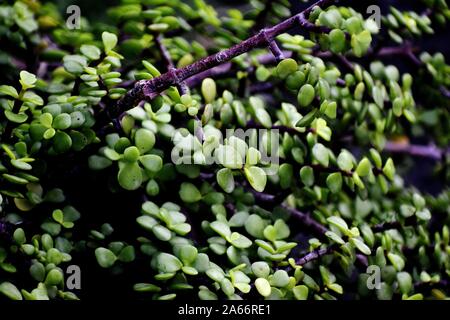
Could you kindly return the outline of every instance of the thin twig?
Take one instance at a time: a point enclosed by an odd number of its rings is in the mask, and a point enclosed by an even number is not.
[[[332,246],[322,249],[317,249],[306,254],[300,258],[296,260],[296,265],[303,265],[307,264],[307,263],[320,258],[321,257],[326,255],[331,254],[334,252],[334,248]]]
[[[302,212],[294,208],[286,206],[287,205],[282,205],[282,208],[289,212],[289,213],[299,221],[306,227],[311,228],[315,235],[319,237],[323,238],[328,230],[327,228],[315,220],[308,214]]]
[[[418,157],[428,158],[436,160],[441,160],[446,154],[450,154],[450,148],[445,149],[441,149],[436,146],[432,145],[424,146],[426,145],[421,145],[407,144],[388,141],[385,146],[383,150],[393,153],[403,153]]]
[[[155,38],[155,42],[159,50],[164,61],[166,66],[167,72],[175,72],[176,69],[172,59],[169,52],[163,43],[163,38],[162,34],[160,34]],[[182,95],[188,92],[188,88],[186,82],[184,81],[180,81],[178,85],[179,90]]]

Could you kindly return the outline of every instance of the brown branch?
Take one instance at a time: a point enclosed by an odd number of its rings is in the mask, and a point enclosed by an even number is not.
[[[321,257],[326,255],[331,254],[334,252],[334,248],[335,247],[331,246],[323,249],[317,249],[312,251],[307,254],[296,260],[296,265],[300,265],[301,266],[307,264],[307,263],[320,258]]]
[[[327,228],[315,220],[308,214],[302,212],[296,209],[289,207],[285,205],[282,205],[282,208],[289,212],[289,213],[299,221],[306,227],[311,228],[312,232],[319,237],[323,238],[328,230]]]
[[[189,65],[179,69],[172,70],[152,79],[137,82],[134,88],[127,93],[124,97],[120,99],[115,107],[107,111],[105,116],[99,119],[100,122],[107,122],[134,106],[138,101],[146,99],[153,99],[163,91],[172,86],[177,85],[189,78],[199,73],[217,66],[238,56],[259,47],[267,47],[271,45],[275,37],[287,31],[297,25],[299,25],[307,30],[318,31],[315,24],[313,28],[307,18],[313,9],[317,6],[323,7],[329,5],[336,0],[320,0],[303,11],[287,19],[272,27],[263,29],[253,36],[230,48],[219,52],[199,60]]]
[[[170,73],[170,72],[174,72],[176,69],[172,59],[169,52],[163,43],[163,38],[162,34],[159,34],[159,35],[155,37],[155,42],[161,54],[163,60],[164,60],[166,67],[166,71]],[[181,94],[184,94],[188,92],[188,88],[185,81],[180,81],[178,85],[178,88]]]
[[[421,145],[407,144],[388,141],[385,146],[383,150],[393,153],[403,153],[418,157],[434,159],[435,160],[440,160],[446,155],[450,154],[450,148],[445,149],[441,149],[433,145],[425,146],[426,145]]]

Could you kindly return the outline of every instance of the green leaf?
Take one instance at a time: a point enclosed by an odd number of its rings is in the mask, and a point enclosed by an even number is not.
[[[95,155],[93,155],[88,158],[88,160],[89,168],[93,170],[100,170],[104,169],[108,167],[112,164],[112,161],[104,157],[99,156]]]
[[[305,166],[301,168],[300,172],[300,176],[301,180],[305,186],[310,187],[314,185],[314,181],[315,181],[313,168],[309,166]]]
[[[54,210],[52,214],[53,219],[57,222],[62,224],[64,221],[64,214],[62,210],[56,209],[58,210]]]
[[[137,283],[133,286],[133,290],[139,292],[151,292],[156,293],[161,291],[161,288],[155,285],[148,283]]]
[[[359,176],[357,172],[353,172],[352,177],[353,181],[355,184],[356,185],[361,189],[365,189],[365,186],[363,182]]]
[[[50,270],[46,277],[45,282],[46,285],[51,286],[55,286],[60,284],[64,281],[64,277],[62,273],[59,269],[54,269]]]
[[[231,169],[226,168],[222,168],[217,172],[216,177],[217,181],[219,185],[225,192],[229,193],[233,192],[233,191],[235,187],[235,183],[233,175]]]
[[[328,217],[327,220],[330,224],[336,226],[339,230],[345,234],[349,231],[349,228],[346,222],[341,217],[337,216],[330,216],[332,217]]]
[[[256,191],[260,192],[264,191],[267,182],[267,178],[266,174],[263,169],[260,168],[255,166],[253,166],[248,168],[244,168],[245,175],[247,179],[250,184]]]
[[[346,243],[345,242],[340,236],[335,233],[331,231],[326,231],[325,235],[332,240],[337,243],[342,245]]]
[[[101,53],[100,49],[93,45],[82,45],[80,48],[81,53],[87,57],[91,60],[98,60],[100,57]],[[114,45],[109,49],[111,49],[116,45]],[[106,44],[105,47],[106,49]]]
[[[161,157],[156,155],[151,154],[153,155],[145,155],[140,157],[139,160],[142,164],[144,168],[152,172],[157,172],[161,170],[163,166],[163,162]]]
[[[262,218],[258,215],[257,214],[253,214],[251,215],[250,215],[245,223],[245,228],[248,233],[252,236],[256,238],[262,238],[263,236],[263,232],[266,226],[266,224]]]
[[[395,174],[395,169],[394,164],[392,158],[389,158],[386,162],[384,167],[383,168],[383,172],[386,176],[386,177],[392,181],[394,180]]]
[[[324,140],[329,141],[331,140],[332,131],[331,130],[327,125],[326,121],[324,119],[318,118],[315,122],[315,130],[316,134],[323,138]]]
[[[359,163],[356,169],[356,171],[360,177],[364,177],[368,175],[370,172],[371,168],[371,164],[369,159],[365,157],[359,162]]]
[[[326,108],[324,112],[326,116],[327,116],[331,119],[335,119],[337,114],[337,104],[334,100],[333,102],[327,103],[327,104]]]
[[[378,86],[374,86],[372,89],[372,95],[375,102],[378,107],[383,108],[384,106],[384,99],[383,92]]]
[[[172,232],[168,229],[165,227],[161,225],[156,225],[152,228],[153,234],[154,232],[155,237],[162,241],[169,241],[172,237]]]
[[[322,144],[320,143],[316,143],[312,149],[312,153],[315,159],[322,165],[326,167],[328,167],[329,161],[329,152],[327,148]]]
[[[117,259],[116,255],[110,250],[102,247],[100,247],[95,250],[95,254],[98,264],[103,268],[108,268],[112,267]]]
[[[112,49],[117,45],[118,39],[116,35],[112,33],[105,31],[102,34],[102,39],[105,50],[105,51],[108,55]]]
[[[314,109],[300,119],[296,124],[297,127],[305,127],[310,125],[316,117],[318,110],[316,109]]]
[[[36,262],[32,264],[30,268],[30,274],[33,278],[33,279],[37,281],[42,282],[44,281],[46,272],[43,264],[39,262]]]
[[[331,192],[335,194],[339,193],[341,191],[343,179],[342,178],[342,174],[338,172],[330,174],[327,178],[326,183]]]
[[[61,131],[57,131],[54,136],[53,145],[54,148],[57,153],[63,153],[68,151],[72,146],[72,140],[70,136],[65,132]]]
[[[32,166],[28,163],[21,160],[12,159],[11,162],[12,165],[16,168],[27,171],[32,169]]]
[[[136,162],[139,158],[139,152],[138,148],[134,146],[129,146],[131,147],[127,147],[124,152],[124,156],[123,159],[128,162],[132,163]]]
[[[287,224],[281,219],[277,219],[274,224],[273,226],[274,226],[276,233],[276,239],[279,240],[287,238],[290,234],[290,230]]]
[[[143,177],[142,176],[141,168],[139,166],[136,162],[132,163],[125,163],[120,169],[118,173],[118,181],[121,187],[127,190],[136,190],[141,186]]]
[[[156,257],[156,266],[159,271],[163,273],[174,273],[181,269],[183,265],[181,261],[176,257],[173,255],[166,253],[159,253]]]
[[[39,120],[41,124],[47,128],[51,128],[53,120],[53,118],[52,114],[48,113],[43,113],[43,114],[39,116]]]
[[[14,87],[6,85],[1,85],[0,88],[0,95],[7,95],[12,97],[16,99],[20,96],[19,95],[17,91]]]
[[[216,84],[214,80],[210,78],[206,78],[202,81],[201,90],[202,94],[205,100],[205,103],[209,103],[213,102],[215,98],[217,93]]]
[[[272,121],[270,115],[265,109],[261,107],[262,108],[256,108],[255,111],[255,116],[257,120],[260,124],[266,128],[271,128],[272,124]]]
[[[410,290],[411,291],[413,284],[413,280],[410,274],[406,272],[400,272],[395,276],[397,276],[397,280],[399,285],[400,291],[404,294],[409,294]]]
[[[263,297],[267,297],[270,296],[272,290],[270,285],[268,281],[264,278],[257,278],[255,281],[255,286],[259,294],[263,296]]]
[[[251,269],[254,275],[259,278],[265,278],[269,276],[270,272],[270,268],[267,262],[259,261],[260,262],[255,262],[251,265]]]
[[[423,208],[425,209],[419,210],[416,213],[417,218],[419,218],[421,220],[427,221],[431,219],[431,213],[428,208]]]
[[[231,146],[227,145],[220,145],[215,151],[215,156],[218,162],[225,167],[231,169],[238,169],[242,168],[243,164],[243,158],[237,150]]]
[[[191,245],[183,245],[180,250],[179,258],[180,258],[184,265],[191,265],[196,259],[198,255],[198,251],[197,248]]]
[[[57,115],[53,120],[52,126],[56,129],[63,130],[68,129],[71,125],[71,117],[70,115],[66,113],[64,113]]]
[[[273,286],[280,288],[282,288],[288,285],[290,280],[288,273],[284,270],[277,270],[275,272],[270,280],[270,284]]]
[[[229,280],[226,278],[224,278],[220,283],[221,288],[224,293],[228,296],[232,296],[234,294],[235,290],[233,285],[230,280]]]
[[[380,155],[378,151],[376,149],[372,148],[370,150],[370,154],[372,158],[373,162],[374,160],[375,165],[377,168],[381,168],[382,164],[382,160]]]
[[[229,238],[231,235],[231,231],[229,226],[223,222],[219,221],[215,221],[210,224],[210,226],[211,228],[220,235],[224,238]]]
[[[184,202],[188,203],[192,203],[200,201],[202,198],[202,196],[200,192],[195,185],[185,182],[186,183],[182,183],[180,189],[179,193],[180,197]]]
[[[271,225],[268,225],[264,230],[263,235],[264,233],[265,238],[273,242],[277,239],[277,233],[275,227]]]
[[[293,176],[293,168],[292,164],[284,163],[279,167],[278,174],[280,178],[280,186],[282,189],[286,189],[290,187],[292,182]]]
[[[22,123],[24,122],[28,119],[28,115],[24,113],[20,113],[16,114],[9,110],[5,110],[5,115],[8,120],[15,123]]]
[[[141,128],[136,131],[134,139],[136,147],[139,149],[140,154],[144,154],[152,149],[155,143],[155,136],[153,132],[147,129]]]
[[[12,300],[23,300],[21,293],[19,291],[15,285],[9,282],[2,282],[0,285],[0,293],[1,293],[7,297]]]
[[[25,90],[34,87],[37,80],[35,75],[25,70],[24,70],[20,72],[20,78],[19,82],[21,83],[23,89]]]
[[[211,268],[206,271],[206,275],[213,280],[217,282],[221,282],[224,278],[224,274],[223,273],[220,269],[216,268]]]
[[[334,29],[330,32],[329,36],[330,42],[330,49],[335,53],[341,53],[345,48],[346,41],[345,40],[345,34],[342,30],[338,29]]]
[[[404,259],[400,256],[396,254],[392,253],[388,253],[388,255],[387,255],[389,260],[397,271],[402,271],[405,265],[405,263]]]
[[[231,244],[235,247],[240,249],[244,249],[248,248],[252,245],[252,241],[243,235],[236,232],[233,232],[230,236],[231,240],[232,238]]]
[[[300,106],[302,107],[306,107],[310,105],[311,104],[315,97],[315,90],[313,86],[309,84],[304,84],[300,89],[298,93],[297,99]]]
[[[370,255],[371,254],[371,250],[370,249],[364,242],[357,238],[351,238],[350,241],[359,251],[366,255]]]
[[[352,156],[348,151],[344,150],[345,151],[341,151],[337,159],[337,162],[338,166],[340,169],[348,172],[352,170],[353,166],[353,160]]]
[[[279,62],[276,68],[277,75],[281,78],[283,79],[287,77],[289,75],[297,71],[298,66],[296,61],[293,59],[289,58],[283,60]]]
[[[304,285],[297,285],[299,286],[295,286],[292,290],[296,299],[299,300],[307,300],[309,291],[308,287]]]
[[[332,284],[328,284],[327,286],[329,289],[334,291],[335,292],[339,294],[342,294],[343,292],[343,290],[342,286],[336,283],[330,283]]]
[[[353,34],[351,38],[351,45],[355,56],[360,57],[364,55],[367,51],[370,46],[372,39],[370,32],[367,30],[365,30],[358,34]]]
[[[21,245],[25,243],[26,241],[25,233],[23,229],[22,228],[18,228],[14,231],[13,235],[14,241],[19,245]]]

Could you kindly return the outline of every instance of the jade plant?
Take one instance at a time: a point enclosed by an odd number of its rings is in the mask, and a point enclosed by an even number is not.
[[[450,67],[444,53],[428,49],[426,44],[447,31],[450,12],[446,0],[417,0],[408,8],[384,5],[377,20],[366,12],[369,2],[321,0],[306,4],[293,1],[241,1],[241,5],[223,10],[221,2],[166,0],[123,0],[117,5],[102,4],[106,15],[99,20],[82,14],[79,29],[66,24],[65,10],[57,2],[16,0],[0,3],[0,300],[88,299],[97,293],[123,298],[169,300],[195,297],[202,300],[345,299],[448,299],[450,292],[450,133]],[[82,285],[73,285],[72,267],[80,269]]]

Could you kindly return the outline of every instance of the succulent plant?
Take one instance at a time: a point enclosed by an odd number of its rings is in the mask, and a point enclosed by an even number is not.
[[[0,5],[0,260],[0,300],[58,300],[89,299],[89,293],[71,284],[71,270],[78,266],[89,279],[122,279],[119,290],[104,293],[139,299],[172,300],[195,296],[202,300],[355,299],[448,299],[450,278],[450,188],[450,103],[450,68],[443,53],[429,53],[420,41],[446,29],[450,13],[446,0],[417,1],[407,10],[391,6],[381,16],[382,29],[366,13],[330,0],[311,1],[299,11],[291,10],[289,0],[246,1],[243,8],[232,8],[219,15],[215,7],[205,1],[124,0],[114,6],[105,3],[106,19],[82,19],[80,29],[70,30],[59,7],[50,1],[17,1]]]

